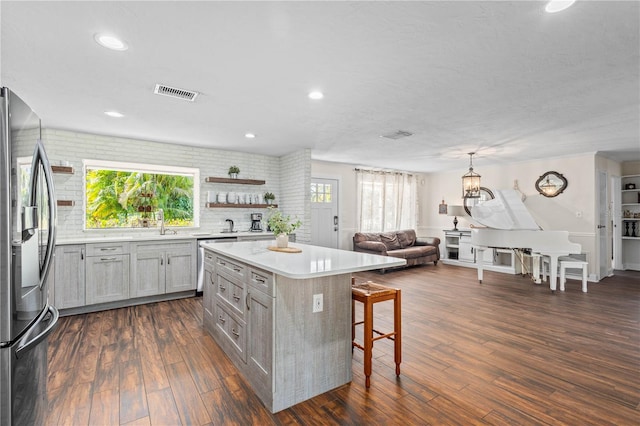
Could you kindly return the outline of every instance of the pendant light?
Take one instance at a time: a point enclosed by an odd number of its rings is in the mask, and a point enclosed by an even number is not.
[[[480,198],[480,178],[481,176],[473,171],[472,157],[476,152],[472,152],[467,154],[471,157],[470,158],[469,171],[462,176],[463,198]]]

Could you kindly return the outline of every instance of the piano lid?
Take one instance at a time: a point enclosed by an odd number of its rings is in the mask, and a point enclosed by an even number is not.
[[[484,202],[471,208],[471,215],[474,220],[481,224],[490,228],[509,230],[539,230],[540,228],[531,215],[521,200],[521,194],[514,190],[499,190],[494,192],[495,198]]]

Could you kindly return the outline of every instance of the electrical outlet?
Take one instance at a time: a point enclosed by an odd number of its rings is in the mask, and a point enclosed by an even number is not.
[[[312,312],[314,313],[323,311],[323,294],[314,294],[313,297],[313,305]]]

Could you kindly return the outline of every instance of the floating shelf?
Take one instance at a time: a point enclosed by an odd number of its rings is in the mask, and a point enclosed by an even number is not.
[[[220,177],[206,177],[204,182],[211,183],[223,183],[234,184],[257,185],[263,185],[267,182],[265,180],[243,179],[222,178]]]
[[[71,207],[75,205],[75,201],[71,200],[57,200],[56,202],[57,206],[62,207]]]
[[[272,205],[264,204],[237,204],[215,203],[211,203],[207,202],[206,205],[207,208],[266,208],[271,206],[276,208],[279,206],[276,204],[270,204]]]
[[[52,165],[51,168],[53,173],[57,173],[72,174],[74,173],[73,167],[71,166],[58,166]]]

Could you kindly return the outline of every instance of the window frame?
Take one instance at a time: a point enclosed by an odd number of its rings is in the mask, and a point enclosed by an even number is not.
[[[200,224],[200,168],[183,167],[153,164],[129,162],[121,162],[105,160],[83,159],[83,177],[82,181],[83,203],[82,209],[83,223],[83,231],[141,231],[157,228],[131,227],[87,228],[87,169],[102,169],[127,172],[135,172],[152,173],[168,175],[189,175],[193,176],[193,224],[188,226],[178,227],[180,229],[188,229],[199,228]]]

